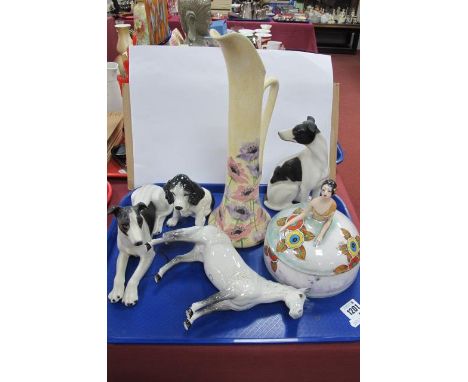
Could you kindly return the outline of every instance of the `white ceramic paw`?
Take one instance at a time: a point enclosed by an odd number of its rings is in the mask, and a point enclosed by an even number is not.
[[[119,301],[123,298],[124,294],[124,286],[123,284],[121,285],[114,285],[114,287],[110,293],[108,295],[108,299],[109,299],[111,303],[115,303]]]
[[[122,303],[127,306],[132,306],[136,304],[138,300],[138,294],[137,287],[131,286],[127,286],[124,293],[123,300],[122,298]]]
[[[171,218],[167,221],[167,226],[172,227],[173,227],[178,223],[178,219],[177,219],[173,217]]]

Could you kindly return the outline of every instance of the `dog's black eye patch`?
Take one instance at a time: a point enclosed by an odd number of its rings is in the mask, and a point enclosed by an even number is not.
[[[315,133],[313,132],[305,126],[303,125],[297,125],[293,130],[294,139],[299,143],[304,144],[309,144],[313,141],[315,137]]]
[[[119,228],[126,236],[130,226],[130,220],[128,215],[128,211],[124,209],[122,209],[120,214],[117,217]]]
[[[120,230],[126,235],[127,235],[129,228],[129,223],[121,223],[123,224],[119,224]]]
[[[143,219],[142,216],[138,215],[137,218],[137,222],[140,228],[141,228],[143,223]]]
[[[308,120],[294,127],[292,131],[295,141],[301,144],[307,145],[313,142],[315,138],[316,134],[320,133],[320,131],[315,123],[315,121],[312,117],[308,117]]]

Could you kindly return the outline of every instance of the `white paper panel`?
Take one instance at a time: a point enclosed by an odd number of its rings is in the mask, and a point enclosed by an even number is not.
[[[131,46],[130,85],[135,168],[134,173],[135,186],[156,182],[165,182],[178,173],[185,173],[198,182],[215,183],[224,183],[226,170],[227,136],[228,81],[224,59],[220,48],[149,46]],[[282,141],[276,133],[280,130],[291,128],[303,121],[309,115],[314,117],[319,128],[328,140],[330,139],[333,76],[330,56],[291,51],[259,50],[268,75],[279,79],[280,88],[266,142],[262,183],[267,183],[276,165],[285,157],[303,149],[301,145]]]

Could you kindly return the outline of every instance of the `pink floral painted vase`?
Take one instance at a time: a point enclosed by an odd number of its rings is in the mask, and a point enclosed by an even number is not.
[[[277,79],[265,79],[265,68],[256,50],[247,38],[238,34],[231,34],[220,36],[211,30],[212,37],[217,40],[222,50],[226,62],[229,84],[228,149],[227,174],[224,195],[220,205],[214,210],[210,216],[209,224],[216,225],[230,237],[234,246],[238,248],[252,247],[263,242],[270,217],[267,211],[263,208],[259,199],[259,187],[261,175],[264,142],[273,111],[279,86]],[[264,110],[262,110],[263,92],[270,89]]]
[[[225,232],[231,239],[235,247],[249,247],[263,242],[270,217],[268,213],[263,209],[259,199],[259,184],[261,176],[261,172],[259,166],[259,147],[258,142],[249,142],[241,146],[238,155],[234,158],[231,156],[228,161],[228,175],[223,199],[220,205],[211,215],[210,224],[215,224]]]

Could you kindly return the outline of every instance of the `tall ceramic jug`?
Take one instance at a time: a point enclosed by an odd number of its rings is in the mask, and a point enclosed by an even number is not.
[[[227,67],[229,86],[228,145],[228,154],[227,173],[225,189],[221,204],[210,216],[209,224],[215,225],[222,229],[231,239],[235,247],[242,248],[254,246],[262,242],[265,236],[266,230],[270,217],[267,211],[263,208],[259,199],[259,187],[261,176],[264,146],[267,131],[275,104],[279,87],[278,80],[271,78],[265,79],[265,68],[256,50],[248,38],[236,33],[221,36],[215,31],[211,29],[210,34],[220,44]],[[262,112],[263,95],[266,88],[270,89],[265,107]]]

